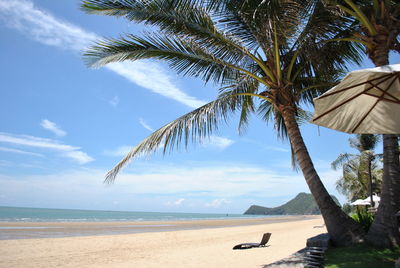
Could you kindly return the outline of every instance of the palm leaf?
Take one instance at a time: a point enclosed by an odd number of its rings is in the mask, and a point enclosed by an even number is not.
[[[251,70],[246,68],[254,68],[253,62],[246,59],[234,63],[228,62],[216,57],[207,50],[188,40],[185,40],[178,37],[170,37],[159,34],[147,34],[144,38],[132,35],[119,39],[110,39],[99,42],[90,48],[84,55],[86,61],[88,65],[95,67],[103,66],[109,63],[128,60],[153,59],[165,60],[174,69],[180,74],[202,78],[206,83],[211,79],[218,83],[222,80],[230,77],[234,78],[241,74],[247,75],[263,83],[265,82]]]
[[[167,124],[154,132],[131,150],[112,170],[107,173],[105,181],[108,183],[112,183],[119,172],[125,166],[132,160],[141,156],[151,154],[158,150],[162,145],[164,153],[179,148],[179,145],[183,143],[187,147],[190,142],[195,143],[200,143],[207,137],[208,137],[217,130],[221,122],[226,122],[230,114],[241,107],[236,96],[227,95],[218,99],[190,112]]]
[[[331,163],[331,167],[335,170],[336,170],[340,167],[342,167],[348,162],[355,157],[353,154],[344,153],[339,155],[336,160],[335,160]]]

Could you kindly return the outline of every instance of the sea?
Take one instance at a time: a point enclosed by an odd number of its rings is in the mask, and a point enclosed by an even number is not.
[[[12,207],[5,207],[0,206],[0,240],[28,239],[41,238],[54,238],[80,236],[114,235],[151,232],[161,232],[183,230],[209,228],[208,224],[203,224],[200,220],[226,220],[224,221],[218,221],[214,227],[221,227],[257,224],[257,222],[244,220],[246,219],[263,218],[269,216],[256,216],[237,214],[178,213],[156,212],[111,211],[67,209],[34,208]],[[270,219],[279,221],[281,219]]]
[[[42,208],[9,207],[0,206],[0,221],[7,222],[97,222],[130,221],[166,221],[189,220],[218,219],[247,218],[255,218],[251,215],[235,214],[218,214],[196,213],[182,213],[160,212],[145,212],[123,211],[84,210],[76,209],[64,209]]]

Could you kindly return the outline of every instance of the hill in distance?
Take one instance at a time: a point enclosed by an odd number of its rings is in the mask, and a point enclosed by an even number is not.
[[[319,209],[312,195],[305,193],[299,193],[296,197],[284,204],[280,206],[272,208],[265,207],[254,205],[250,206],[250,208],[246,210],[245,215],[316,215],[321,214]],[[339,205],[340,204],[336,197],[332,196],[333,200]]]

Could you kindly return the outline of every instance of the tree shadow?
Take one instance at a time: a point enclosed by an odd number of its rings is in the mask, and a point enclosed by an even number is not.
[[[277,268],[282,267],[280,268],[289,267],[305,267],[306,263],[304,259],[304,257],[306,253],[306,248],[303,249],[297,252],[286,258],[280,260],[273,263],[262,266],[262,268]]]

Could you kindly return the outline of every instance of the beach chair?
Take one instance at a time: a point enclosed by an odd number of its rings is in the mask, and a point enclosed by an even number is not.
[[[271,236],[271,233],[264,233],[264,234],[260,243],[244,243],[236,245],[233,248],[234,250],[239,249],[247,249],[257,247],[266,247],[266,245],[269,240]]]

